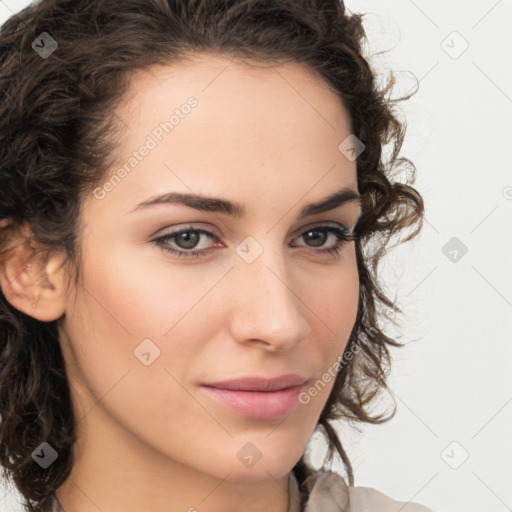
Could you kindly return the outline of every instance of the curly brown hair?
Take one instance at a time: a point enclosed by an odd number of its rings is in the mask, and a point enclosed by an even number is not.
[[[395,106],[415,93],[393,100],[394,74],[381,89],[377,83],[377,74],[363,54],[365,35],[362,14],[348,14],[342,0],[39,0],[8,19],[0,29],[0,219],[0,254],[4,259],[10,251],[13,234],[29,225],[32,239],[47,251],[64,250],[75,271],[69,276],[79,282],[80,252],[77,234],[82,201],[107,174],[112,164],[121,122],[113,112],[123,100],[132,73],[154,64],[170,65],[181,62],[194,52],[216,52],[241,61],[268,63],[295,61],[318,73],[340,97],[351,116],[352,132],[366,147],[357,159],[357,181],[362,200],[362,215],[356,227],[355,245],[360,284],[358,314],[330,395],[318,421],[327,439],[329,461],[336,450],[343,461],[350,485],[354,482],[351,464],[330,421],[342,418],[350,422],[383,423],[396,413],[372,415],[368,406],[381,391],[386,391],[390,365],[389,346],[404,346],[380,330],[379,315],[399,310],[385,294],[377,276],[377,267],[393,236],[406,229],[405,242],[421,231],[425,204],[413,186],[416,168],[409,159],[399,157],[406,126]],[[26,501],[26,511],[50,511],[51,496],[71,473],[76,435],[70,392],[58,336],[58,320],[44,323],[14,308],[0,293],[0,462]],[[45,440],[60,454],[53,465],[44,470],[30,457],[33,450]],[[45,31],[58,42],[58,48],[47,58],[41,58],[31,43]],[[293,469],[302,491],[307,492],[303,482],[312,472],[304,453]],[[390,143],[390,156],[385,161],[382,149]],[[396,177],[404,171],[401,182]]]

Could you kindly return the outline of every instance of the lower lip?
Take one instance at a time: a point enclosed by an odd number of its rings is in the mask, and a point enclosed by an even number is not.
[[[298,397],[303,385],[293,387],[273,392],[242,391],[237,391],[204,386],[201,387],[209,396],[223,405],[240,414],[249,418],[260,420],[267,420],[279,418],[293,410],[298,403]]]

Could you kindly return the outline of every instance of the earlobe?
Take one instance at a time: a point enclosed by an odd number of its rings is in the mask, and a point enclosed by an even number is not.
[[[56,254],[45,261],[36,252],[26,236],[19,236],[17,240],[11,241],[8,245],[9,249],[3,254],[0,263],[0,281],[3,294],[12,306],[28,315],[41,321],[48,322],[59,318],[65,313],[65,284],[62,254]]]

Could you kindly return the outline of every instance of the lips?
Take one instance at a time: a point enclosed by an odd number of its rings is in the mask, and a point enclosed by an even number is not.
[[[290,374],[268,379],[257,377],[249,377],[211,383],[202,385],[201,388],[205,394],[216,403],[240,415],[257,420],[267,420],[276,419],[292,412],[298,405],[298,396],[308,379],[295,374]]]
[[[252,377],[246,377],[212,383],[208,383],[202,384],[205,386],[228,390],[239,391],[256,391],[267,392],[276,391],[305,384],[308,379],[296,374],[288,374],[272,378]]]

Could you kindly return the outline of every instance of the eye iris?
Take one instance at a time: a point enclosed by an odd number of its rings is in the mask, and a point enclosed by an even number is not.
[[[325,239],[328,235],[325,231],[317,230],[309,230],[305,235],[309,237],[310,234],[314,233],[318,234],[319,233],[321,234],[320,237],[313,237],[313,239],[310,238],[308,239],[314,242],[313,246],[320,246],[324,244],[325,243]]]
[[[198,238],[199,234],[191,231],[187,231],[189,232],[184,232],[177,235],[176,236],[176,241],[178,245],[182,248],[187,249],[192,249],[198,242]],[[183,241],[185,242],[185,246],[182,246],[181,243]]]

